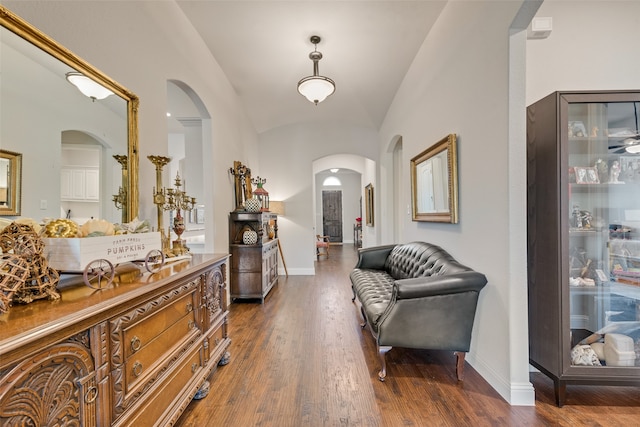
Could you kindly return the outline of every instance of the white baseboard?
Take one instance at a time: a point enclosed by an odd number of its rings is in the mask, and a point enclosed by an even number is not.
[[[505,379],[499,376],[490,366],[475,355],[468,353],[466,359],[467,362],[512,406],[535,406],[535,391],[533,385],[529,382],[517,383],[505,381]]]
[[[295,269],[288,268],[288,274],[291,276],[304,276],[315,275],[315,269],[303,268],[293,268]],[[279,276],[285,276],[286,274],[284,268],[279,268],[278,271]]]

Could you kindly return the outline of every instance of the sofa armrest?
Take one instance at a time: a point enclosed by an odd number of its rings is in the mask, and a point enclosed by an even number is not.
[[[452,294],[473,291],[479,291],[486,285],[487,281],[485,274],[474,271],[465,271],[458,273],[417,278],[396,280],[394,286],[396,294],[396,299],[409,299],[439,295]]]
[[[384,270],[385,263],[388,256],[396,245],[392,244],[390,245],[378,246],[360,249],[358,250],[359,258],[355,268],[365,269]]]

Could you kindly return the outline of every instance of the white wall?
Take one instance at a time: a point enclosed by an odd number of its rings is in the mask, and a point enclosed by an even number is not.
[[[458,135],[459,205],[459,225],[412,222],[409,216],[405,217],[403,241],[425,240],[442,246],[461,262],[485,274],[489,283],[481,293],[468,360],[506,400],[514,404],[533,405],[534,398],[533,389],[528,379],[528,363],[526,359],[513,362],[511,354],[527,355],[527,324],[513,319],[513,312],[526,313],[526,300],[514,301],[511,297],[514,287],[526,296],[526,269],[514,277],[511,271],[514,255],[522,265],[526,260],[526,246],[522,245],[512,254],[508,231],[511,227],[526,229],[525,203],[509,201],[510,179],[509,150],[509,30],[521,2],[458,2],[448,3],[417,55],[391,107],[381,130],[380,156],[390,156],[388,146],[398,135],[402,135],[404,163],[408,169],[410,159],[451,132]],[[410,205],[409,173],[404,173],[403,198]],[[382,199],[392,200],[391,189],[388,184],[382,190]],[[525,170],[525,159],[520,157],[517,161]],[[510,339],[513,335],[522,337],[519,342]],[[383,220],[385,228],[392,226]]]
[[[286,201],[286,217],[278,220],[279,232],[284,256],[286,260],[289,274],[315,274],[315,234],[322,234],[315,231],[315,173],[333,167],[352,169],[362,174],[362,179],[375,184],[375,173],[367,172],[366,164],[373,162],[377,159],[378,134],[374,129],[360,128],[339,124],[296,124],[270,130],[260,135],[259,151],[260,159],[259,175],[269,180],[265,186],[269,192],[271,200]],[[301,97],[300,96],[301,108],[317,108]]]
[[[640,89],[640,57],[637,53],[638,33],[640,26],[640,2],[611,0],[582,2],[578,5],[574,2],[554,0],[546,0],[535,16],[542,17],[553,17],[553,29],[549,37],[545,39],[531,40],[527,41],[527,85],[526,98],[527,106],[555,91],[572,90],[615,90]]]
[[[156,222],[156,211],[152,201],[152,189],[155,184],[155,166],[147,159],[148,155],[167,155],[167,80],[173,79],[185,82],[199,95],[213,119],[202,122],[214,143],[205,149],[205,161],[209,166],[204,175],[205,184],[215,196],[211,201],[213,209],[206,209],[207,251],[228,252],[228,212],[234,210],[233,181],[226,172],[236,159],[250,165],[258,164],[257,135],[240,106],[236,94],[215,60],[181,11],[173,2],[155,1],[100,2],[58,1],[2,1],[5,6],[139,96],[140,180],[140,218]],[[164,175],[164,185],[170,185],[169,176]]]

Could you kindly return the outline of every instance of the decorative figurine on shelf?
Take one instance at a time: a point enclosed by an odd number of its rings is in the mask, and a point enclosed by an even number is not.
[[[245,201],[252,197],[251,182],[251,170],[240,162],[238,161],[234,161],[234,166],[228,170],[229,172],[234,178],[236,205],[236,211],[240,211],[245,209]]]
[[[620,164],[619,161],[613,161],[610,170],[609,183],[618,184],[623,184],[624,182],[619,181],[619,177],[621,170]]]
[[[609,167],[607,162],[602,159],[598,159],[595,163],[595,167],[598,175],[598,180],[600,183],[604,183],[608,181],[609,179]]]

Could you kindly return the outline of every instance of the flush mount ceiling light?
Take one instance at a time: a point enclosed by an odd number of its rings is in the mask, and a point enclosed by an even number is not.
[[[78,88],[81,93],[95,101],[96,99],[101,100],[113,94],[113,92],[81,73],[77,72],[66,73],[66,79],[72,84]]]
[[[317,45],[322,39],[318,36],[315,35],[310,38],[311,43],[315,44],[314,51],[309,54],[309,58],[313,61],[313,75],[301,79],[298,83],[298,92],[316,105],[324,100],[329,96],[335,92],[335,84],[333,80],[328,77],[320,76],[318,70],[318,61],[323,58],[322,53],[317,51]]]

